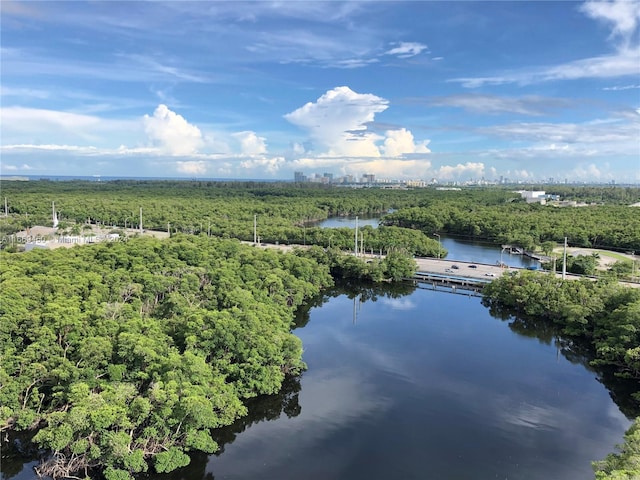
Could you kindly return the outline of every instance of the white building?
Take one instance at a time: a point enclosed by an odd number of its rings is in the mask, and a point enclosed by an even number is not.
[[[527,203],[537,203],[546,204],[546,198],[545,191],[522,190],[517,192],[524,198]]]

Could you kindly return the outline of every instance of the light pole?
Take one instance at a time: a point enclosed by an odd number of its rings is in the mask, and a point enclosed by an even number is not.
[[[358,216],[356,216],[355,219],[355,230],[354,249],[354,256],[358,257]]]
[[[502,245],[500,259],[500,267],[502,268],[504,267],[503,258],[503,253],[506,248],[508,248],[508,245]]]
[[[433,233],[433,236],[436,236],[438,239],[438,245],[439,245],[438,249],[438,253],[437,258],[440,259],[441,249],[441,237],[439,234],[435,233]]]
[[[127,226],[127,220],[131,219],[131,217],[126,217],[124,220],[124,228],[126,232]]]

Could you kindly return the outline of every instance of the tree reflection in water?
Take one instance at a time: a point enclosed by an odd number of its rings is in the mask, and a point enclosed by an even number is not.
[[[214,455],[220,455],[224,452],[226,444],[231,444],[235,440],[237,435],[243,432],[248,428],[255,424],[265,421],[271,421],[276,420],[284,414],[288,418],[293,418],[298,416],[301,412],[301,407],[299,403],[299,393],[301,389],[301,376],[287,377],[283,383],[279,393],[272,395],[267,395],[254,398],[247,401],[248,415],[237,420],[234,424],[214,430],[212,437],[218,444],[220,448]]]
[[[554,344],[561,355],[572,364],[581,365],[589,371],[594,373],[597,381],[604,385],[613,400],[625,416],[631,419],[640,415],[640,386],[635,380],[623,378],[611,367],[593,364],[596,357],[593,347],[588,339],[571,337],[562,334],[560,328],[548,320],[537,317],[529,317],[505,308],[494,306],[490,306],[490,313],[493,317],[508,322],[509,328],[518,335],[537,339],[542,343],[549,345]]]

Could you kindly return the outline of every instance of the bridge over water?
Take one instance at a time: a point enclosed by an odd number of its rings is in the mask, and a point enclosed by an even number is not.
[[[524,267],[502,266],[495,264],[491,264],[444,259],[419,257],[414,258],[417,268],[416,274],[413,279],[417,282],[454,285],[474,288],[478,290],[493,279],[509,273],[526,270]],[[307,248],[311,246],[296,245],[268,244],[263,243],[255,245],[264,248],[274,248],[284,251],[290,251],[296,248]],[[589,278],[593,279],[597,277],[587,277],[567,273],[564,277],[568,280],[576,280],[582,278]],[[640,288],[640,282],[619,282],[623,285],[635,288]],[[380,258],[381,255],[359,254],[367,258]],[[556,272],[556,278],[562,278],[562,273]],[[242,242],[249,244],[253,242]],[[544,274],[551,274],[549,271]]]
[[[503,267],[496,265],[478,263],[464,262],[454,260],[427,258],[415,258],[417,266],[417,273],[423,276],[427,274],[433,274],[444,277],[450,277],[459,281],[472,281],[478,283],[486,283],[494,277],[502,276],[505,272],[521,270],[522,269],[511,267]]]

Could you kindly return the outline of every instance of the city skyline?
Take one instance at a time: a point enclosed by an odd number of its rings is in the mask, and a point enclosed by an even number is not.
[[[299,2],[19,2],[2,0],[2,19],[0,136],[0,175],[245,178],[290,180],[300,171],[406,180],[417,179],[459,182],[482,178],[508,178],[516,182],[540,182],[551,177],[572,182],[633,184],[640,182],[640,2],[621,0],[601,2]]]

